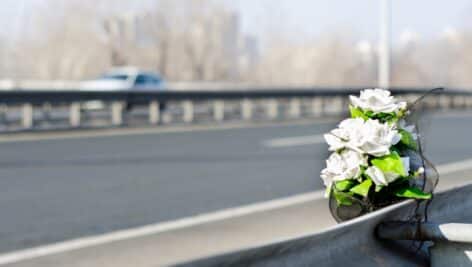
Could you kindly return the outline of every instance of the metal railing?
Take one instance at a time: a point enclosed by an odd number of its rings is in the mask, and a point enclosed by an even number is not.
[[[239,89],[220,91],[211,90],[189,91],[62,91],[53,90],[49,91],[25,90],[0,91],[0,131],[24,129],[96,127],[114,127],[126,125],[153,125],[171,123],[219,122],[229,120],[265,120],[294,119],[306,117],[319,117],[331,115],[339,115],[347,111],[347,103],[349,95],[358,93],[361,88],[338,89],[330,88],[260,88],[254,89],[248,88],[244,90]],[[446,90],[427,99],[423,104],[426,107],[439,109],[466,108],[472,107],[472,92],[456,90]],[[416,88],[393,88],[392,93],[408,100],[412,101],[425,93],[428,89]]]
[[[406,225],[395,229],[386,228],[383,222],[403,220],[414,214],[416,206],[414,201],[408,200],[332,227],[320,233],[311,233],[292,239],[271,243],[266,245],[228,253],[175,265],[180,267],[221,266],[389,266],[470,266],[472,260],[469,256],[472,252],[472,244],[469,239],[472,225],[468,224],[444,224],[452,221],[460,223],[471,223],[472,215],[469,211],[472,206],[472,185],[465,186],[437,193],[429,208],[429,219],[438,224],[422,224],[424,236],[418,239],[418,227],[410,227]],[[430,259],[426,243],[421,251],[412,240],[430,240],[435,242],[431,249]],[[436,232],[439,226],[441,233]]]

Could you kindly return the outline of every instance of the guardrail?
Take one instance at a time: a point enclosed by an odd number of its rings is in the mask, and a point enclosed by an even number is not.
[[[338,266],[430,266],[430,262],[434,266],[469,266],[472,262],[468,255],[470,255],[470,243],[465,248],[457,245],[458,243],[452,243],[449,250],[455,250],[455,252],[444,250],[446,254],[436,252],[432,254],[432,263],[428,257],[428,246],[435,250],[442,249],[443,243],[438,243],[431,247],[432,243],[424,245],[422,251],[413,246],[413,241],[387,240],[378,238],[376,232],[378,225],[383,222],[388,221],[404,220],[413,214],[416,205],[413,200],[409,200],[338,225],[320,233],[309,234],[293,239],[272,243],[267,245],[193,261],[177,265],[181,267],[218,266]],[[472,213],[468,212],[472,207],[472,185],[437,193],[429,208],[429,219],[437,223],[446,223],[450,222],[463,223],[472,223]],[[396,237],[398,230],[393,233],[387,231],[383,237]],[[452,254],[461,258],[446,256]],[[442,233],[449,237],[452,233]],[[458,237],[449,241],[459,241]],[[468,253],[461,252],[464,248]],[[379,230],[385,231],[385,227]],[[466,228],[470,231],[470,225]]]
[[[133,125],[153,125],[169,123],[219,122],[227,120],[264,120],[295,119],[305,117],[320,117],[330,115],[338,115],[347,111],[347,95],[356,94],[362,88],[338,89],[314,88],[259,88],[252,90],[248,87],[247,91],[239,89],[220,91],[211,90],[189,91],[61,91],[54,90],[48,91],[27,90],[15,91],[0,91],[0,131],[17,130],[25,129],[94,127]],[[472,107],[472,92],[456,90],[447,90],[435,95],[423,103],[424,107],[443,109]],[[393,88],[392,93],[411,101],[423,94],[428,90],[419,88]]]

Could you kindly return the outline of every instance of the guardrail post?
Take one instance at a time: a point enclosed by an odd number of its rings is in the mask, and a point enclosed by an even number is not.
[[[117,126],[119,126],[123,124],[123,112],[124,106],[123,102],[115,101],[117,102],[113,102],[111,106],[112,120],[112,125]]]
[[[439,96],[440,98],[440,105],[441,109],[445,109],[445,110],[449,109],[450,105],[450,100],[448,96],[446,95],[441,95]]]
[[[155,125],[159,123],[160,117],[160,113],[159,102],[154,100],[149,102],[149,122],[151,125]]]
[[[7,124],[8,123],[7,116],[8,110],[8,106],[6,104],[2,104],[1,106],[0,104],[0,120],[3,124]]]
[[[472,107],[472,97],[470,96],[465,96],[466,106],[467,107]]]
[[[183,121],[187,123],[189,123],[193,121],[194,117],[194,111],[193,102],[188,100],[182,102],[183,110]]]
[[[250,120],[252,117],[252,102],[248,99],[243,99],[241,103],[241,115],[243,120]]]
[[[292,98],[290,101],[290,103],[289,116],[292,118],[299,118],[301,114],[301,106],[300,99],[296,98]]]
[[[457,107],[457,100],[456,96],[452,95],[454,96],[450,96],[450,106],[453,110],[454,109]]]
[[[277,119],[278,115],[278,100],[276,99],[269,99],[271,100],[267,100],[267,112],[269,119],[273,120]]]
[[[317,117],[321,117],[323,114],[323,109],[324,105],[323,100],[321,97],[316,97],[312,99],[311,104],[311,108],[313,116]]]
[[[26,129],[29,129],[33,127],[33,105],[31,104],[23,104],[22,109],[22,127]]]
[[[69,121],[71,126],[74,127],[79,127],[81,122],[81,106],[80,102],[73,102],[72,104],[71,102],[70,108]]]
[[[467,106],[467,98],[464,96],[460,96],[461,104],[461,108],[466,108]]]
[[[222,100],[217,100],[213,102],[213,113],[215,121],[216,121],[220,122],[224,120],[224,101]]]

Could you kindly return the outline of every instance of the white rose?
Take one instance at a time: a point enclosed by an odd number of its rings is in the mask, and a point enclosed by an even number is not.
[[[345,147],[350,146],[355,150],[358,150],[355,145],[361,142],[363,129],[364,125],[364,120],[360,118],[356,118],[354,119],[346,119],[341,122],[337,128],[333,130],[329,133],[324,135],[324,137],[329,146],[329,151],[336,151]]]
[[[376,185],[388,185],[389,182],[387,180],[384,174],[378,167],[373,166],[366,168],[365,174],[369,176]]]
[[[384,113],[397,112],[402,109],[405,109],[407,105],[406,102],[397,102],[395,98],[391,95],[390,91],[382,89],[365,89],[360,92],[360,97],[350,96],[351,103],[354,107],[358,107],[366,111],[372,111],[375,113]]]
[[[328,143],[330,151],[336,151],[343,148],[349,148],[358,152],[372,155],[377,157],[387,155],[390,153],[390,147],[396,144],[400,141],[401,137],[397,130],[387,124],[382,124],[375,120],[370,120],[365,121],[359,118],[354,119],[347,119],[341,122],[338,128],[333,130],[324,136],[327,143]]]
[[[360,149],[366,153],[376,157],[379,157],[390,154],[390,146],[397,144],[401,140],[401,136],[397,130],[393,129],[390,125],[386,124],[382,124],[375,120],[367,120],[364,125],[363,132],[362,131],[363,137],[362,143],[359,146]]]
[[[351,150],[345,150],[340,153],[332,153],[326,162],[327,166],[321,173],[321,177],[326,187],[330,187],[334,181],[340,181],[350,179],[354,179],[358,178],[361,174],[361,166],[367,166],[367,158],[359,153],[355,151]]]

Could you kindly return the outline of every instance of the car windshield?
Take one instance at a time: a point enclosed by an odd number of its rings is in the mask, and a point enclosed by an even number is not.
[[[116,80],[125,81],[127,80],[129,76],[128,75],[120,74],[107,74],[102,76],[98,79],[103,80]]]

